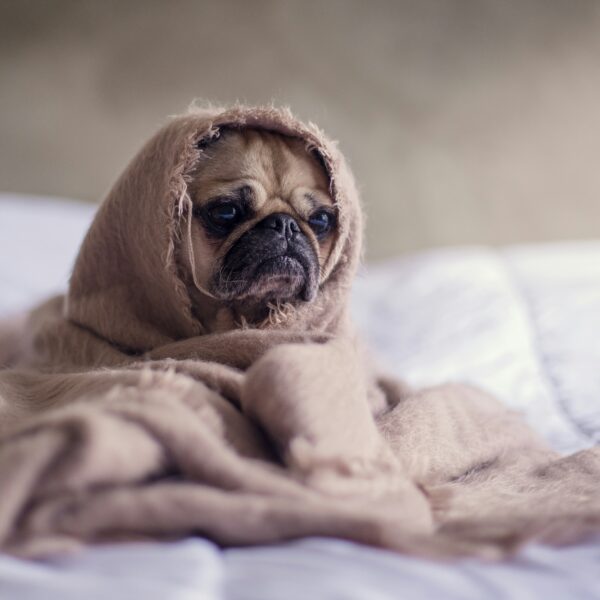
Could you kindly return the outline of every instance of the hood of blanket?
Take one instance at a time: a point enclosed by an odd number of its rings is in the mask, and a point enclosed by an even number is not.
[[[117,181],[100,207],[82,245],[74,267],[67,296],[66,315],[69,320],[127,352],[144,352],[170,342],[204,334],[202,306],[193,307],[188,291],[180,276],[177,250],[186,231],[187,219],[191,218],[187,188],[192,172],[200,160],[206,143],[218,136],[221,128],[247,128],[262,129],[305,140],[307,150],[318,155],[329,177],[331,195],[338,209],[338,230],[331,254],[322,270],[319,291],[314,302],[302,303],[282,327],[334,333],[346,325],[350,287],[361,255],[362,237],[362,220],[359,200],[353,177],[336,144],[327,138],[315,125],[302,123],[287,109],[236,106],[228,109],[193,109],[186,114],[175,117],[145,144]]]

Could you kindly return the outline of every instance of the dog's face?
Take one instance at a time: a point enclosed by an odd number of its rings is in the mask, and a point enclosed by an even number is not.
[[[247,316],[261,318],[264,308],[275,303],[311,302],[318,291],[320,269],[330,253],[336,233],[336,212],[328,190],[328,178],[318,159],[307,151],[302,141],[268,132],[249,130],[224,130],[220,137],[207,146],[188,190],[194,206],[191,241],[193,252],[193,261],[188,246],[183,258],[188,270],[194,274],[197,285],[192,296],[202,289],[215,299]]]

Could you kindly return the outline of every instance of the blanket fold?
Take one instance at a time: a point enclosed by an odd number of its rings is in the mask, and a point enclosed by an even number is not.
[[[348,309],[349,291],[361,255],[362,215],[353,178],[338,148],[313,125],[300,123],[287,109],[235,107],[228,109],[196,109],[173,119],[140,150],[103,202],[79,252],[67,294],[47,301],[0,339],[0,353],[7,365],[0,372],[0,550],[34,558],[93,542],[204,535],[224,546],[268,543],[312,535],[333,536],[402,552],[439,557],[474,555],[497,559],[532,538],[562,544],[600,529],[600,449],[594,448],[566,458],[556,454],[523,422],[494,399],[473,387],[453,384],[415,392],[394,379],[377,375],[353,330]],[[260,328],[244,327],[224,333],[207,333],[204,318],[208,307],[193,303],[182,276],[181,252],[192,216],[187,188],[208,144],[225,128],[257,128],[300,139],[324,166],[339,219],[333,248],[321,271],[317,298]]]

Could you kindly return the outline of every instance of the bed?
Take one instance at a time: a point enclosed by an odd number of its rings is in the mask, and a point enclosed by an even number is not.
[[[600,443],[600,241],[513,246],[500,249],[473,247],[433,250],[368,266],[362,272],[354,288],[353,309],[358,323],[383,368],[418,386],[451,380],[472,382],[490,391],[519,412],[561,452],[571,452]],[[169,543],[141,543],[101,546],[43,562],[30,562],[0,555],[0,599],[116,598],[237,600],[356,599],[380,600],[430,598],[600,598],[600,538],[596,537],[571,547],[555,549],[533,544],[509,561],[494,565],[468,560],[453,564],[428,562],[337,540],[311,539],[265,547],[222,550],[207,540],[195,538]],[[6,317],[48,295],[64,289],[74,256],[95,208],[69,200],[0,194],[0,317]]]

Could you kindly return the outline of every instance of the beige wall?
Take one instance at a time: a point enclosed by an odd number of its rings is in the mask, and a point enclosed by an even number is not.
[[[0,1],[0,190],[58,194],[97,201],[139,145],[170,114],[183,110],[193,98],[288,103],[303,117],[315,120],[340,141],[357,174],[369,214],[368,241],[371,258],[432,245],[479,242],[504,243],[514,241],[599,236],[600,209],[600,2],[571,0],[415,0],[411,2],[306,0],[172,1],[130,0]]]

